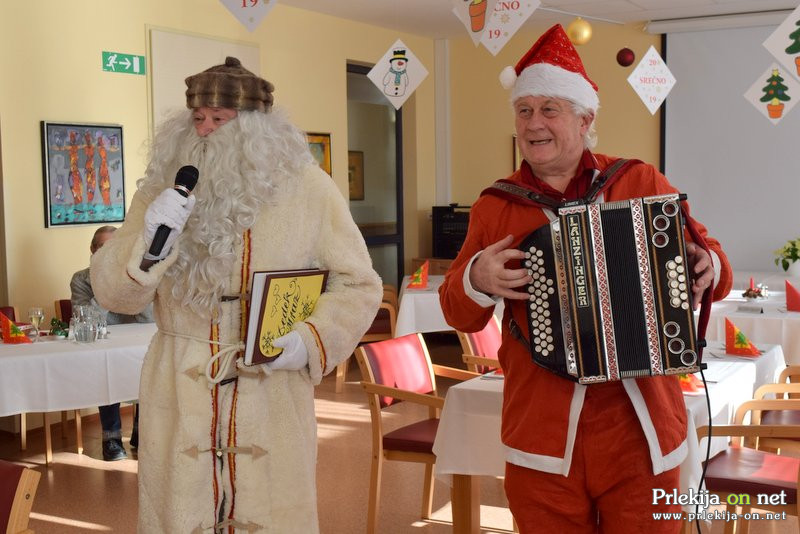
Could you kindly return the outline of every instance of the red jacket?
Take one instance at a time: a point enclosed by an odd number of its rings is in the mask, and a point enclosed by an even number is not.
[[[527,349],[509,334],[509,313],[519,325],[527,325],[525,301],[507,301],[503,321],[503,340],[498,356],[505,373],[504,397],[501,439],[507,449],[507,462],[547,472],[568,474],[574,440],[586,387],[558,376],[533,363]],[[542,209],[509,201],[494,195],[483,195],[472,207],[468,232],[464,245],[451,266],[440,289],[440,301],[447,322],[457,330],[472,332],[482,329],[492,315],[493,307],[482,307],[465,293],[463,278],[471,259],[480,251],[510,234],[514,235],[513,247],[517,247],[526,236],[549,221]],[[677,378],[672,375],[625,380],[610,387],[624,387],[633,404],[649,444],[654,475],[680,465],[686,453],[686,410]],[[650,165],[642,163],[631,166],[604,194],[605,202],[677,192],[663,175]],[[706,228],[698,224],[698,229],[720,261],[720,277],[714,292],[714,300],[723,299],[730,289],[732,280],[730,267],[718,241],[707,236]],[[598,168],[603,169],[617,159],[595,153]],[[517,171],[509,179],[521,182],[521,172]]]

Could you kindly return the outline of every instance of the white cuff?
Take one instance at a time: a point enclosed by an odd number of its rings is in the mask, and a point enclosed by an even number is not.
[[[473,288],[469,279],[470,270],[473,263],[482,252],[483,251],[479,251],[470,259],[464,272],[462,280],[465,293],[469,298],[482,307],[486,308],[493,307],[498,303],[502,301],[502,298],[497,296],[490,296]]]
[[[709,249],[710,256],[712,261],[712,265],[714,269],[714,287],[717,286],[720,278],[721,270],[721,264],[720,260],[718,256],[714,251]]]

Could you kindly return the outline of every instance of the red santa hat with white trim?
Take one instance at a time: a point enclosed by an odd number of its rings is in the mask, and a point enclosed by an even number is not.
[[[560,24],[556,24],[543,34],[514,67],[507,67],[500,73],[500,81],[504,88],[512,90],[511,97],[512,103],[522,96],[547,96],[567,99],[593,111],[598,110],[599,102],[597,94],[598,87],[588,76],[577,52]]]

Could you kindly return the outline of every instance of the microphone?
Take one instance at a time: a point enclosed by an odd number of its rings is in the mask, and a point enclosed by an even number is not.
[[[164,246],[172,230],[168,225],[160,225],[157,229],[147,254],[140,264],[140,269],[147,271],[158,260],[150,259],[147,257],[159,257]],[[175,176],[174,189],[181,195],[187,198],[197,183],[199,175],[198,169],[191,165],[187,165],[180,168]]]

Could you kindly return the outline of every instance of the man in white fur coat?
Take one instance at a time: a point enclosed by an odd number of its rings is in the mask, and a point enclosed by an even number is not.
[[[146,177],[140,181],[125,223],[91,260],[91,279],[100,305],[124,313],[137,313],[153,300],[158,330],[144,360],[140,389],[142,440],[139,445],[139,533],[158,534],[258,532],[310,534],[318,532],[315,478],[317,445],[313,387],[350,354],[374,318],[382,294],[381,281],[372,268],[366,246],[342,196],[331,179],[313,162],[303,134],[281,113],[272,109],[272,85],[243,68],[236,58],[227,58],[225,63],[187,78],[187,110],[167,120],[157,132]],[[275,361],[259,366],[245,367],[240,356],[246,323],[248,285],[253,271],[313,268],[329,269],[327,288],[309,317],[273,343],[285,350]],[[177,170],[187,164],[199,169],[199,182],[187,199],[172,188]],[[161,253],[143,261],[159,224],[173,229]]]

